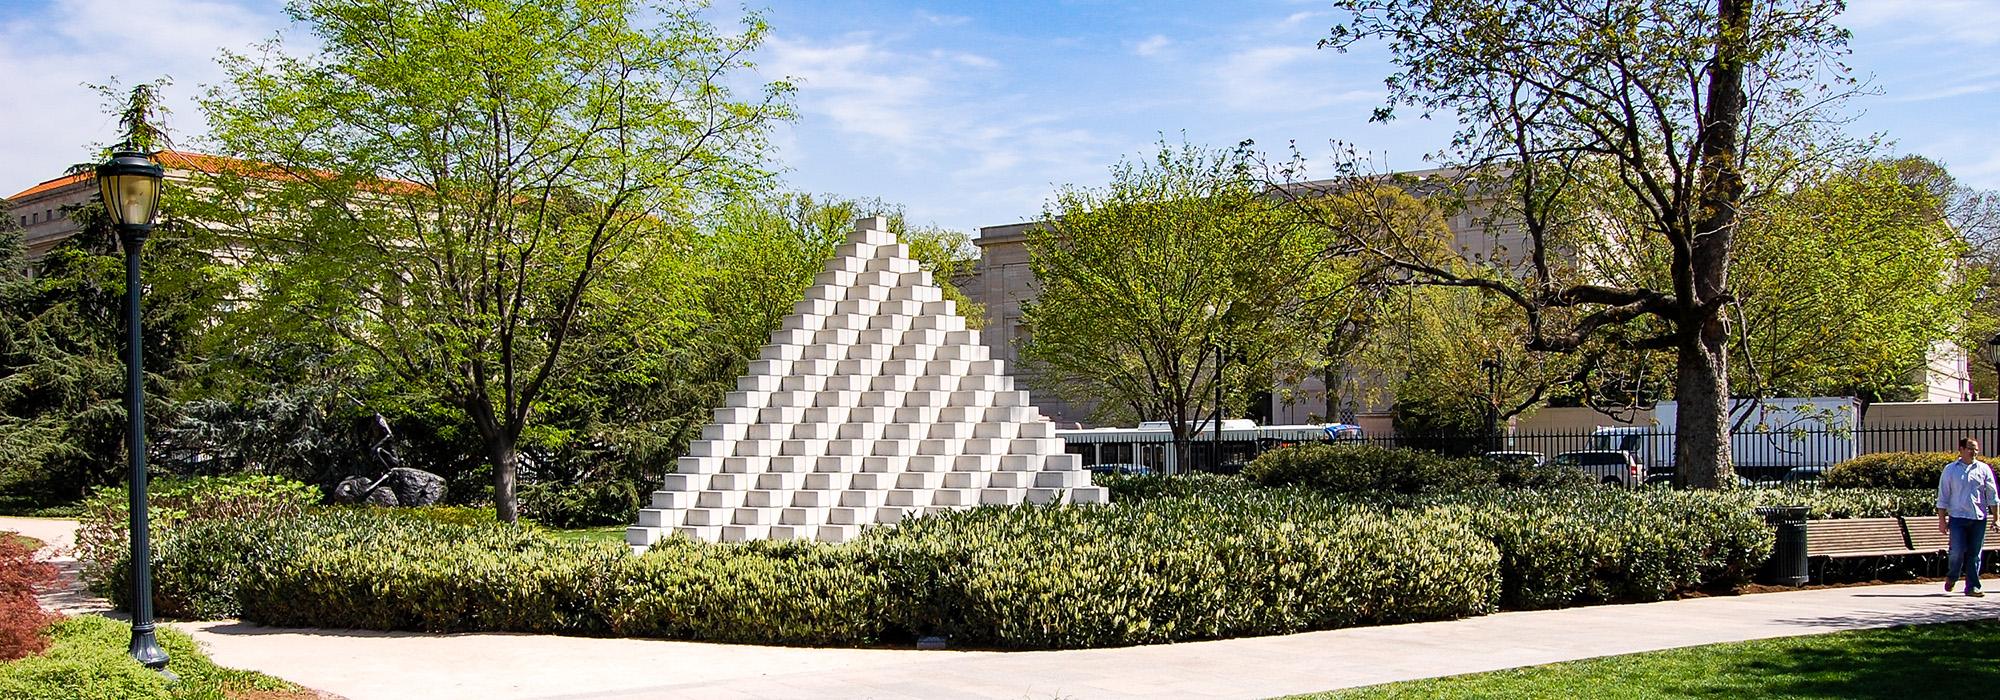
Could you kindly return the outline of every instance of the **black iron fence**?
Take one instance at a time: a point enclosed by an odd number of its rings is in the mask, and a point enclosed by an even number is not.
[[[1751,481],[1765,483],[1813,479],[1830,466],[1861,455],[1891,452],[1955,452],[1960,438],[1973,437],[1988,446],[2000,446],[2000,431],[1990,422],[1869,427],[1848,429],[1809,423],[1780,429],[1748,427],[1733,432],[1731,440],[1735,472]],[[1501,435],[1474,433],[1400,433],[1339,440],[1332,442],[1427,450],[1461,457],[1496,452],[1522,452],[1550,460],[1566,453],[1615,450],[1632,453],[1656,480],[1671,477],[1679,468],[1673,431],[1663,428],[1616,428],[1569,431],[1514,432]],[[1224,440],[1219,456],[1212,441],[1202,440],[1190,444],[1193,470],[1232,473],[1260,453],[1296,442],[1275,440]],[[1151,463],[1139,453],[1171,451],[1171,444],[1141,445],[1120,446],[1133,454],[1085,460],[1092,463],[1128,462]],[[1994,455],[1991,447],[1981,451]]]

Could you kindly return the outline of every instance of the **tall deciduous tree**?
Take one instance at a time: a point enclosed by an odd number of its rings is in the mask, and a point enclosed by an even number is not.
[[[1512,418],[1540,406],[1553,392],[1576,376],[1579,354],[1534,353],[1521,346],[1522,325],[1510,306],[1490,296],[1463,289],[1431,287],[1405,287],[1385,299],[1378,328],[1360,354],[1363,360],[1394,380],[1395,410],[1399,433],[1407,429],[1419,440],[1432,433],[1441,449],[1462,450],[1495,445],[1498,433],[1487,433]],[[1483,435],[1484,441],[1466,439]]]
[[[382,371],[462,407],[485,447],[498,519],[515,520],[519,444],[557,388],[580,385],[592,356],[657,350],[686,318],[656,316],[681,284],[674,258],[699,211],[761,179],[767,125],[788,115],[788,85],[770,84],[745,101],[729,89],[766,30],[757,16],[748,16],[741,34],[720,34],[697,3],[624,0],[297,0],[288,10],[319,39],[314,57],[289,57],[275,44],[256,56],[228,56],[229,84],[204,100],[221,152],[243,160],[207,183],[219,207],[204,218],[228,229],[226,241],[246,250],[246,285],[272,325],[340,337]]]
[[[1915,157],[1888,161],[1866,160],[1773,196],[1748,213],[1730,271],[1738,300],[1735,346],[1737,394],[1793,396],[1857,393],[1873,400],[1892,400],[1911,391],[1912,377],[1925,371],[1936,343],[1955,339],[1964,329],[1979,280],[1966,265],[1969,243],[1955,233],[1947,218],[1946,195],[1929,184],[1947,176],[1934,163]]]
[[[1190,437],[1198,422],[1214,410],[1215,383],[1260,374],[1266,382],[1274,370],[1318,359],[1327,322],[1321,312],[1353,279],[1322,262],[1332,242],[1324,230],[1300,224],[1245,171],[1240,157],[1196,148],[1163,146],[1154,160],[1115,166],[1111,185],[1102,189],[1067,189],[1057,195],[1029,236],[1031,264],[1040,288],[1023,313],[1032,337],[1023,350],[1029,370],[1043,388],[1096,404],[1100,416],[1168,421],[1182,468],[1189,464]]]
[[[1451,156],[1459,165],[1502,181],[1510,194],[1505,212],[1517,219],[1527,242],[1523,273],[1503,276],[1464,276],[1425,261],[1377,249],[1412,278],[1480,288],[1513,302],[1527,317],[1529,349],[1570,352],[1600,334],[1627,334],[1621,340],[1632,347],[1670,349],[1676,354],[1678,480],[1687,485],[1713,487],[1732,483],[1728,436],[1730,260],[1742,211],[1770,184],[1747,178],[1749,172],[1784,173],[1781,160],[1798,151],[1847,85],[1839,60],[1848,34],[1833,24],[1843,2],[1821,0],[1335,0],[1354,18],[1321,43],[1340,50],[1373,39],[1385,40],[1398,70],[1387,81],[1391,104],[1376,113],[1387,120],[1398,105],[1455,114],[1462,124]],[[1664,280],[1612,279],[1586,266],[1559,264],[1585,238],[1601,234],[1599,218],[1566,204],[1595,198],[1587,189],[1628,202],[1636,224],[1619,235],[1659,238],[1668,254]]]

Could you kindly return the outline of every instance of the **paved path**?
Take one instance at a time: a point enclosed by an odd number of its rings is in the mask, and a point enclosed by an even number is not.
[[[2000,617],[2000,596],[1981,600],[1945,595],[1935,583],[1816,590],[1493,615],[1463,620],[1146,647],[1053,652],[1017,652],[812,649],[503,634],[444,635],[268,628],[232,622],[176,623],[205,644],[218,664],[264,672],[356,700],[486,698],[986,698],[1010,700],[1125,698],[1257,698],[1693,645],[1896,625]],[[13,520],[0,518],[0,530],[11,529]]]

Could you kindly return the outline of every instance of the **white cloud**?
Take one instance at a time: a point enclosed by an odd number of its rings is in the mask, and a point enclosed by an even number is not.
[[[950,60],[969,67],[984,69],[991,69],[1000,67],[999,62],[988,57],[972,53],[959,51],[933,50],[930,55],[935,58]]]
[[[1961,83],[1926,91],[1892,96],[1889,100],[1893,102],[1918,102],[1929,101],[1980,94],[2000,90],[2000,81],[1989,80]]]
[[[761,72],[793,78],[798,82],[803,109],[826,116],[842,131],[902,144],[915,143],[928,137],[910,115],[934,89],[932,76],[916,72],[898,72],[882,68],[900,61],[865,39],[827,45],[816,45],[773,37],[766,45],[769,57],[762,62]]]
[[[808,152],[787,154],[803,171],[824,172],[814,158],[835,154],[855,162],[850,180],[834,188],[842,194],[896,197],[896,192],[865,191],[869,183],[902,182],[902,186],[928,190],[928,201],[907,201],[917,216],[947,220],[996,210],[1026,214],[1037,211],[1048,188],[1013,184],[1026,181],[1046,183],[1076,176],[1079,162],[1094,170],[1111,160],[1104,140],[1055,109],[1022,96],[998,63],[977,54],[943,50],[903,51],[893,40],[865,34],[821,41],[775,36],[765,46],[758,70],[768,77],[786,76],[797,80],[800,121],[789,129]],[[823,182],[804,186],[825,188]]]
[[[240,49],[274,35],[285,24],[270,6],[251,7],[207,0],[58,0],[40,8],[19,12],[0,25],[0,95],[17,107],[0,111],[0,149],[9,163],[0,182],[1,197],[58,175],[68,165],[93,158],[89,147],[118,139],[116,120],[105,114],[100,97],[83,83],[107,83],[115,76],[124,87],[170,75],[174,82],[164,95],[172,113],[167,124],[182,145],[197,141],[207,129],[194,100],[203,85],[219,82],[223,76],[213,60],[220,48]]]
[[[1858,29],[1897,34],[1891,41],[1900,44],[1925,45],[1941,40],[1984,47],[2000,42],[2000,3],[1993,0],[1853,0],[1840,20],[1843,24]]]
[[[1372,90],[1345,89],[1328,80],[1329,64],[1326,56],[1309,45],[1264,46],[1245,49],[1225,55],[1208,70],[1215,96],[1223,105],[1236,110],[1272,113],[1313,110],[1344,102],[1379,100],[1382,94]]]
[[[1276,24],[1276,30],[1287,31],[1298,29],[1309,20],[1332,16],[1332,13],[1315,11],[1303,11],[1290,14]]]
[[[1153,57],[1158,55],[1173,43],[1165,35],[1155,34],[1131,46],[1133,53],[1142,57]]]
[[[935,14],[927,11],[919,10],[914,14],[920,19],[934,25],[948,27],[965,25],[970,22],[970,18],[965,16]]]

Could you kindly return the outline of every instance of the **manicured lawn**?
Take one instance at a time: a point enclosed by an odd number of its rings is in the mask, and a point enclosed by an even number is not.
[[[560,541],[575,541],[604,542],[618,544],[623,544],[627,525],[613,525],[600,527],[565,530],[550,529],[543,532],[549,536]]]
[[[1831,698],[1862,700],[1904,700],[2000,696],[2000,621],[1987,621],[1928,625],[1713,645],[1385,685],[1299,697],[1316,699],[1431,698]]]
[[[171,685],[127,656],[130,624],[93,615],[82,615],[61,620],[50,627],[51,645],[43,655],[0,663],[0,698],[73,698],[79,700],[179,699],[226,700],[309,700],[318,696],[313,692],[264,674],[218,667],[198,651],[194,640],[177,631],[163,627],[158,630],[159,640],[170,656],[169,669],[179,676],[181,682]]]

